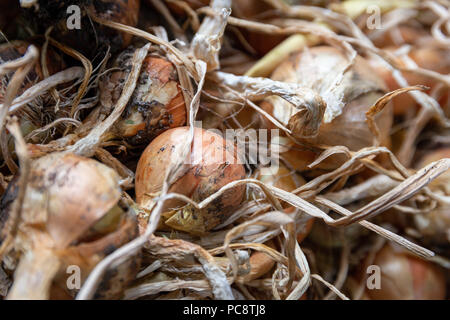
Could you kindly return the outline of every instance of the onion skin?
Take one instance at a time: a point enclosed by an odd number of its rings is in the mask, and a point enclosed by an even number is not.
[[[54,293],[57,298],[70,297],[77,293],[68,291],[66,283],[68,276],[66,270],[67,266],[76,265],[80,268],[82,282],[86,279],[89,273],[102,258],[138,235],[137,218],[124,212],[115,230],[104,235],[100,234],[89,241],[83,241],[84,235],[98,223],[119,201],[121,194],[119,183],[119,177],[115,171],[94,160],[67,153],[52,153],[46,156],[33,161],[26,195],[23,203],[22,216],[16,248],[23,252],[8,299],[50,299]],[[125,285],[133,280],[138,270],[140,258],[136,256],[125,261],[105,274],[98,289],[95,294],[95,298],[120,298]],[[11,202],[3,199],[16,198],[17,187],[14,179],[12,185],[3,196],[1,218],[8,220]],[[48,264],[54,266],[45,279],[39,280],[43,269]]]
[[[357,56],[353,66],[345,75],[341,85],[344,105],[342,113],[329,122],[322,121],[317,136],[310,138],[301,138],[301,142],[313,145],[325,145],[332,146],[343,145],[354,151],[373,145],[373,135],[367,126],[365,113],[387,90],[384,82],[362,57]],[[297,83],[311,86],[319,91],[324,84],[322,79],[345,66],[348,62],[342,52],[332,47],[320,46],[308,49],[308,65],[302,64],[303,52],[298,52],[277,67],[270,78],[274,80]],[[281,155],[299,171],[308,170],[307,165],[318,155],[298,145],[292,145],[290,150]],[[389,132],[393,121],[391,107],[387,106],[376,116],[375,120],[382,135],[381,140],[382,145],[389,146],[390,142]],[[262,108],[278,119],[283,116],[283,110],[289,107],[289,103],[277,97],[270,97],[261,104]],[[319,169],[330,170],[339,166],[346,159],[341,155],[333,155],[315,167]],[[266,126],[273,127],[273,126],[266,121]]]
[[[244,166],[238,162],[235,146],[225,140],[218,134],[195,127],[194,134],[194,139],[190,157],[187,162],[183,175],[174,182],[169,191],[182,194],[197,202],[202,201],[228,183],[245,177]],[[144,151],[137,165],[135,186],[137,203],[144,206],[152,201],[152,197],[161,190],[165,175],[172,160],[183,146],[183,141],[187,140],[189,127],[179,127],[167,131],[158,136]],[[163,216],[171,215],[164,221],[165,225],[175,229],[195,234],[204,234],[225,220],[240,203],[243,198],[245,186],[241,185],[229,190],[202,210],[196,210],[190,205],[185,206],[182,210],[174,211],[177,207],[185,205],[183,201],[175,200],[166,201],[163,211],[167,213]],[[146,226],[145,218],[141,217],[141,226]],[[233,159],[233,163],[228,163],[226,159]]]
[[[430,262],[429,262],[410,255],[403,251],[398,251],[388,244],[377,253],[374,264],[380,267],[381,275],[381,289],[366,290],[368,296],[374,300],[436,300],[445,299],[446,295],[445,278],[443,272]]]
[[[161,133],[170,128],[179,127],[185,124],[186,118],[186,108],[174,65],[164,58],[149,55],[145,58],[138,83],[132,97],[116,127],[116,135],[125,139],[129,143],[133,145],[146,145]],[[124,70],[113,72],[106,77],[100,85],[100,98],[103,108],[110,110],[115,104],[119,98],[125,81],[131,66],[131,50],[127,50],[118,57],[115,64]]]

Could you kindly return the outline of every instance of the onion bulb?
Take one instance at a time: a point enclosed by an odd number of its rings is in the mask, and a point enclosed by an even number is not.
[[[149,54],[144,61],[136,88],[124,112],[114,128],[116,136],[123,138],[132,145],[146,145],[158,135],[168,129],[184,125],[186,120],[186,108],[174,65],[165,58]],[[111,111],[121,94],[125,82],[131,68],[133,49],[128,49],[121,53],[113,65],[122,69],[112,72],[102,79],[100,86],[100,101],[105,112]]]
[[[420,231],[427,239],[431,239],[435,243],[447,245],[450,243],[450,206],[442,202],[437,204],[437,207],[432,210],[431,212],[414,215],[415,223],[417,227]],[[448,170],[432,181],[430,182],[429,187],[433,192],[445,196],[450,196],[450,171]],[[421,168],[435,161],[445,158],[450,158],[450,148],[443,148],[434,151],[426,155],[420,162],[418,168]]]
[[[183,172],[171,186],[169,192],[179,193],[189,197],[194,201],[199,202],[211,195],[230,182],[245,178],[244,166],[239,162],[236,147],[231,143],[222,138],[219,134],[195,127],[191,152],[184,161]],[[181,127],[171,129],[161,134],[149,144],[142,154],[137,166],[135,187],[137,203],[146,207],[161,190],[166,173],[184,146],[183,142],[188,140],[189,132],[189,127]],[[225,221],[236,207],[242,202],[245,186],[240,185],[226,191],[218,198],[212,202],[203,209],[199,210],[180,200],[170,200],[165,202],[162,219],[165,226],[194,234],[203,234]],[[141,216],[140,224],[145,226],[147,217]]]
[[[354,151],[373,145],[373,136],[366,122],[366,112],[385,92],[385,85],[383,81],[362,57],[357,56],[352,66],[344,75],[342,80],[338,86],[334,88],[336,80],[348,64],[348,60],[340,50],[325,45],[304,50],[293,55],[274,70],[271,77],[274,80],[300,84],[316,91],[327,103],[326,109],[317,134],[310,137],[299,138],[300,142],[312,145],[345,146]],[[277,96],[271,96],[262,102],[261,106],[283,124],[287,125],[291,119],[293,112],[293,106],[288,102]],[[305,170],[308,163],[318,155],[296,144],[285,145],[289,152],[281,154],[289,163],[297,161],[296,170]],[[392,113],[389,105],[374,118],[382,136],[380,141],[382,145],[389,145],[390,141],[389,133],[392,123]],[[341,155],[333,155],[317,167],[334,168],[342,163]],[[320,121],[320,119],[311,119],[311,121]],[[295,136],[295,132],[291,133]]]
[[[119,185],[119,177],[114,170],[94,160],[67,153],[53,153],[32,162],[30,174],[22,209],[22,215],[14,249],[22,253],[14,277],[14,281],[7,299],[44,299],[55,298],[53,294],[58,293],[57,298],[64,296],[68,298],[76,294],[76,288],[68,288],[67,283],[69,275],[66,271],[70,265],[79,268],[82,283],[101,259],[138,235],[136,218],[128,213],[119,203],[121,192]],[[124,288],[135,276],[138,270],[139,260],[136,256],[110,270],[102,280],[93,298],[120,298]],[[12,201],[2,201],[2,204],[10,203],[2,208],[1,215],[6,224],[2,227],[7,231]],[[17,195],[17,180],[13,180],[2,199],[14,199]]]
[[[430,262],[421,259],[399,249],[395,248],[388,244],[380,250],[377,254],[373,264],[379,266],[381,274],[380,289],[376,289],[366,290],[368,296],[374,300],[432,300],[445,299],[446,295],[446,283],[444,275],[441,270]]]

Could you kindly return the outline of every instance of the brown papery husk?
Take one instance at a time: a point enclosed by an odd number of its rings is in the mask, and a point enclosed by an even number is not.
[[[366,111],[381,97],[386,89],[382,79],[374,76],[375,72],[362,57],[357,56],[353,65],[336,89],[337,104],[342,100],[342,106],[336,105],[327,118],[327,111],[325,111],[325,118],[322,122],[318,133],[315,137],[298,139],[310,145],[344,146],[353,151],[372,145],[373,137],[366,123]],[[300,83],[315,89],[319,94],[327,91],[327,87],[333,84],[333,77],[337,77],[348,62],[343,54],[339,50],[332,47],[321,46],[312,48],[292,55],[289,60],[281,64],[272,74],[271,78],[280,81]],[[289,151],[281,154],[296,169],[301,171],[307,169],[307,165],[316,157],[315,153],[300,146],[291,144]],[[276,97],[270,97],[260,105],[282,123],[290,119],[283,119],[291,108],[288,103]],[[392,123],[392,113],[388,106],[374,118],[382,135],[380,143],[389,147],[390,141],[389,133]],[[341,155],[333,155],[320,164],[315,168],[329,170],[338,167],[345,158]],[[328,105],[327,109],[332,106]]]

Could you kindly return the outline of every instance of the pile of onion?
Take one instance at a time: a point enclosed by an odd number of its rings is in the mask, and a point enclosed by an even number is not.
[[[14,283],[8,294],[8,299],[71,299],[80,288],[68,288],[68,279],[72,273],[67,273],[68,267],[75,267],[80,273],[82,284],[96,264],[103,258],[138,235],[138,231],[136,217],[128,212],[128,208],[120,203],[121,191],[119,185],[119,177],[114,170],[94,160],[67,153],[53,153],[32,162],[26,194],[23,202],[22,215],[14,247],[15,251],[20,253],[20,260],[14,274]],[[120,299],[125,286],[134,279],[139,267],[139,256],[125,261],[104,276],[93,298],[102,299]],[[11,211],[18,192],[17,179],[13,179],[2,199],[1,217],[3,237],[11,227]]]
[[[184,195],[196,202],[200,202],[216,192],[222,187],[231,182],[245,177],[244,165],[240,163],[236,147],[217,133],[195,127],[193,141],[190,154],[184,159],[182,172],[168,191]],[[189,137],[189,127],[180,127],[171,129],[161,134],[155,139],[150,144],[143,152],[137,166],[135,187],[137,203],[144,207],[148,207],[161,190],[167,171],[176,160]],[[232,212],[237,208],[243,199],[245,189],[245,185],[240,185],[226,191],[218,198],[201,210],[181,200],[172,199],[165,202],[162,219],[163,226],[199,235],[204,234],[227,219]],[[146,215],[140,215],[140,225],[145,226],[148,218]]]

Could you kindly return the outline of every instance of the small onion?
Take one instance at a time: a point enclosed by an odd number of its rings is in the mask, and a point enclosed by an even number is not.
[[[330,146],[343,145],[354,151],[373,145],[373,135],[366,124],[366,112],[385,92],[385,85],[363,57],[357,56],[352,67],[344,76],[338,90],[342,96],[338,100],[342,99],[343,105],[340,109],[330,109],[331,105],[328,105],[317,135],[310,138],[301,138],[300,141],[313,145],[321,144]],[[274,80],[301,84],[310,87],[320,93],[325,91],[348,63],[346,58],[341,51],[333,47],[321,46],[296,53],[276,68],[271,77]],[[290,149],[281,155],[298,170],[305,170],[310,161],[318,155],[298,145],[289,143],[284,146]],[[262,107],[282,123],[288,123],[288,119],[292,105],[278,96],[271,96],[262,103]],[[392,109],[388,106],[374,118],[382,136],[380,141],[382,145],[389,145],[390,141],[389,133],[392,123]],[[333,155],[319,165],[318,168],[329,169],[335,168],[341,164],[343,157],[339,155]],[[331,100],[328,101],[335,104],[339,101]]]
[[[399,249],[395,248],[388,244],[377,253],[374,264],[380,267],[381,276],[380,289],[366,290],[367,295],[374,300],[430,300],[445,299],[446,295],[446,284],[445,277],[441,270],[430,262],[421,259]]]
[[[77,292],[67,288],[67,267],[73,265],[80,268],[82,282],[86,279],[90,272],[101,259],[122,245],[136,237],[138,233],[136,217],[127,213],[118,203],[121,195],[119,184],[119,177],[114,170],[94,160],[67,153],[53,153],[33,161],[23,205],[16,250],[23,252],[14,277],[14,282],[8,296],[9,299],[32,299],[69,298]],[[102,280],[94,298],[120,298],[124,288],[135,276],[138,270],[139,259],[134,257],[113,268]],[[1,220],[8,221],[12,201],[17,194],[16,180],[13,180],[3,197],[2,202]],[[47,270],[46,277],[42,278],[42,270]]]
[[[186,108],[174,65],[165,58],[160,57],[149,54],[144,61],[139,79],[131,99],[114,129],[117,136],[125,139],[129,143],[135,145],[147,144],[165,130],[184,125],[186,120]],[[113,66],[122,68],[118,71],[114,71],[103,78],[100,84],[100,98],[103,109],[111,110],[119,98],[126,79],[131,69],[133,48],[120,53]]]
[[[184,161],[184,168],[183,173],[172,185],[169,191],[185,195],[198,203],[211,195],[230,182],[245,178],[244,166],[239,162],[235,146],[224,139],[217,133],[199,128],[194,128],[194,138],[191,153]],[[171,163],[175,160],[189,135],[189,127],[180,127],[166,131],[153,140],[143,153],[137,165],[135,186],[137,202],[144,207],[153,201],[152,198],[161,190],[165,175]],[[181,200],[167,200],[164,207],[163,224],[172,228],[194,234],[204,234],[225,220],[240,203],[243,198],[245,186],[241,185],[224,192],[220,197],[201,210],[197,210],[191,204],[187,205]],[[141,225],[146,226],[146,217],[141,216]]]
[[[446,245],[450,242],[450,206],[440,202],[435,209],[428,213],[414,215],[416,226],[425,237],[436,243]],[[432,181],[430,182],[429,186],[433,192],[447,196],[450,196],[450,171],[448,170]],[[419,163],[418,168],[423,167],[435,161],[445,158],[450,158],[450,148],[442,148],[434,151],[426,155]]]

